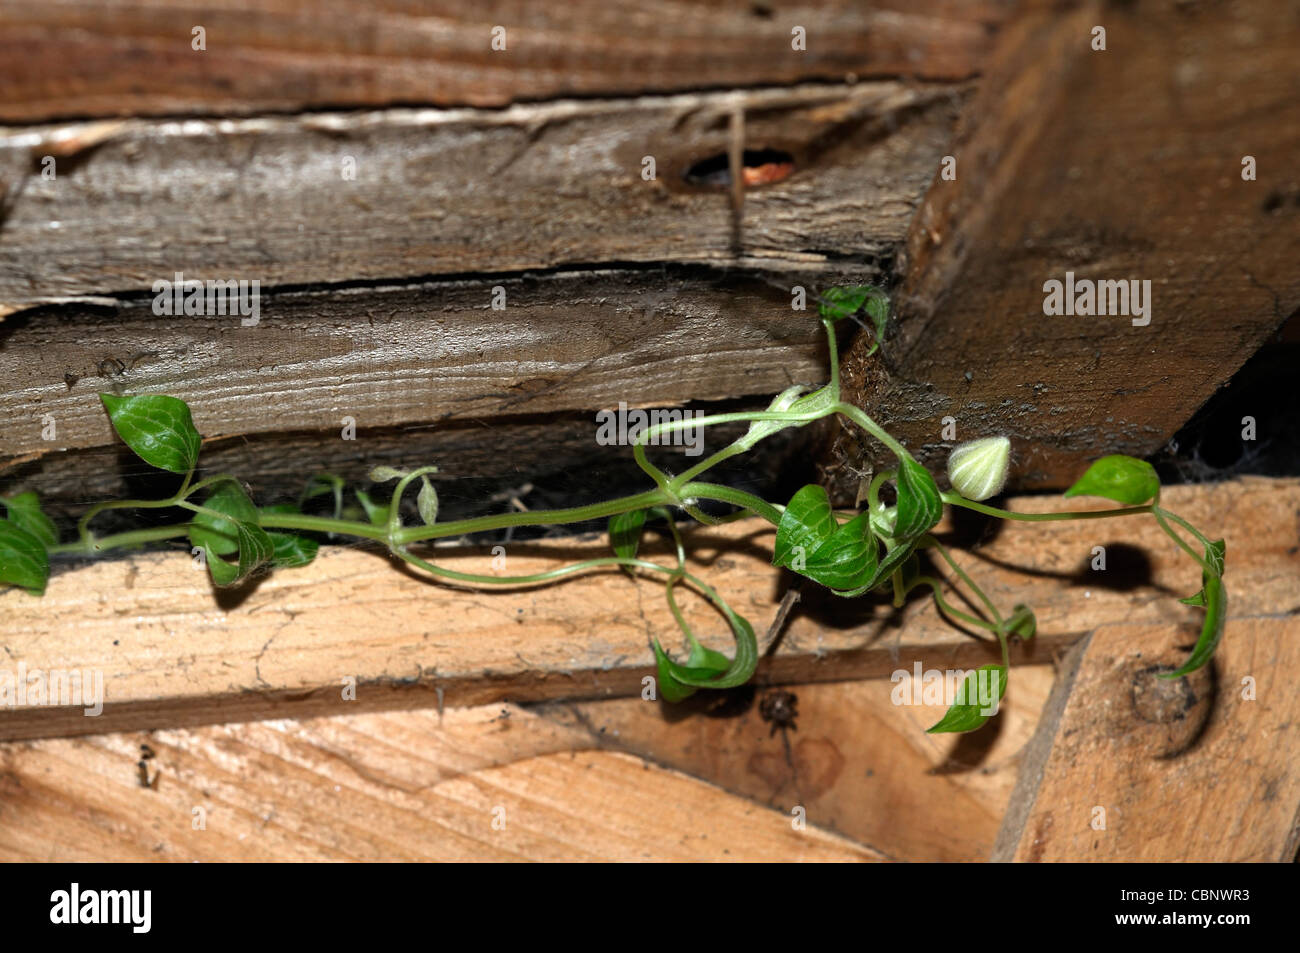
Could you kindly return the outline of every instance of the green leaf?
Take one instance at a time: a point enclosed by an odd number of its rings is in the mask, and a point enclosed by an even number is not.
[[[266,531],[273,545],[273,555],[270,564],[275,568],[297,568],[309,564],[316,557],[320,544],[313,539],[279,531]],[[269,505],[260,509],[259,514],[299,514],[301,509],[291,503]]]
[[[1109,455],[1096,460],[1078,481],[1065,492],[1064,497],[1084,495],[1102,497],[1123,504],[1137,505],[1146,503],[1158,495],[1160,488],[1159,479],[1153,467],[1147,462],[1124,455]]]
[[[724,689],[743,684],[751,678],[757,666],[758,659],[757,640],[751,624],[714,593],[708,596],[728,620],[733,632],[736,649],[735,655],[720,674],[716,671],[720,661],[727,661],[720,653],[697,646],[693,649],[687,665],[676,664],[668,657],[656,640],[652,642],[658,665],[660,692],[670,702],[687,696],[680,693],[690,689],[701,688]],[[669,697],[678,693],[678,698]]]
[[[0,520],[0,584],[19,586],[34,595],[41,595],[45,590],[49,574],[48,552],[42,540],[30,531],[10,520]]]
[[[691,654],[685,665],[679,665],[670,659],[656,639],[653,646],[656,658],[659,693],[667,702],[674,703],[681,701],[697,692],[699,687],[682,682],[678,676],[694,680],[712,680],[729,667],[730,661],[722,653],[703,647],[697,642],[693,644]]]
[[[791,568],[798,555],[802,553],[805,564],[812,553],[836,532],[837,526],[826,490],[817,484],[809,484],[797,491],[786,507],[778,524],[776,539],[774,544],[773,565]]]
[[[336,475],[327,473],[321,473],[313,476],[306,485],[299,499],[299,507],[308,500],[323,495],[329,494],[333,496],[334,502],[333,519],[339,519],[342,513],[343,505],[343,494],[344,482],[342,478]]]
[[[9,520],[32,534],[47,548],[57,545],[58,533],[54,523],[41,509],[36,492],[28,491],[9,498],[0,498],[0,502],[6,506]]]
[[[1007,632],[1011,635],[1018,635],[1023,641],[1033,638],[1036,633],[1036,618],[1032,610],[1023,603],[1014,605],[1012,616],[1007,620]]]
[[[900,539],[913,539],[923,534],[939,522],[943,513],[943,505],[937,485],[927,470],[910,457],[901,459],[897,479],[898,500],[894,536]]]
[[[836,321],[853,316],[865,307],[878,328],[888,314],[888,301],[884,293],[872,286],[839,286],[830,288],[821,293],[818,307],[820,316],[831,321]]]
[[[373,525],[382,526],[386,525],[389,520],[390,509],[389,505],[375,503],[365,491],[356,488],[355,494],[362,505],[369,520]]]
[[[214,583],[220,587],[230,586],[244,579],[257,568],[273,559],[275,552],[273,540],[258,524],[258,511],[241,487],[232,481],[225,481],[204,501],[203,506],[220,514],[196,513],[189,534],[193,545],[205,550],[208,570]],[[233,564],[222,557],[236,554],[237,561]]]
[[[998,663],[978,667],[976,671],[969,674],[958,689],[954,703],[942,719],[929,729],[928,733],[970,732],[980,727],[996,712],[988,710],[997,708],[986,695],[981,699],[980,690],[982,681],[985,689],[992,689],[996,683],[998,703],[1004,697],[1007,684],[1007,669]],[[979,672],[991,673],[981,678]]]
[[[610,518],[608,531],[612,548],[619,558],[635,558],[649,511],[643,509],[614,515]]]
[[[874,330],[874,339],[867,356],[876,353],[884,334],[889,314],[889,302],[887,296],[880,290],[871,286],[844,286],[831,288],[820,294],[819,313],[822,318],[832,322],[851,317],[863,309],[870,319]]]
[[[214,554],[225,556],[236,553],[239,547],[239,541],[235,523],[241,521],[258,525],[258,511],[240,485],[230,481],[223,481],[203,502],[204,507],[225,515],[228,519],[212,516],[206,513],[196,513],[191,524],[190,537],[192,544],[206,549],[210,558]]]
[[[1207,611],[1200,636],[1186,662],[1174,672],[1160,674],[1162,678],[1177,678],[1195,671],[1209,662],[1224,634],[1226,619],[1227,595],[1221,576],[1224,569],[1226,553],[1226,543],[1223,539],[1212,542],[1206,550],[1206,560],[1217,574],[1211,574],[1202,569],[1203,589],[1195,595],[1179,601],[1186,605],[1203,606]]]
[[[100,393],[101,398],[116,432],[139,457],[152,466],[174,473],[186,474],[195,468],[200,448],[201,438],[193,423],[189,407],[183,400],[164,395],[143,395],[124,397]]]
[[[426,476],[421,475],[422,484],[417,497],[417,509],[420,516],[425,525],[432,525],[436,522],[439,508],[439,501],[436,491]]]
[[[273,550],[271,561],[272,566],[276,568],[297,568],[310,564],[318,553],[319,543],[315,540],[291,534],[276,532],[268,532],[267,535],[272,544]]]
[[[847,591],[836,591],[836,595],[844,597],[856,597],[884,583],[896,570],[905,569],[909,560],[914,554],[918,540],[914,540],[897,545],[886,553],[885,557],[881,559],[873,575],[865,582]]]
[[[879,548],[870,526],[869,514],[864,512],[842,525],[808,557],[802,574],[832,589],[845,590],[862,585],[873,577],[879,560]]]
[[[1171,673],[1162,673],[1159,677],[1171,679],[1184,676],[1197,670],[1209,662],[1224,633],[1226,616],[1227,596],[1221,577],[1208,577],[1204,591],[1204,603],[1206,610],[1206,617],[1198,640],[1187,660],[1180,668]]]

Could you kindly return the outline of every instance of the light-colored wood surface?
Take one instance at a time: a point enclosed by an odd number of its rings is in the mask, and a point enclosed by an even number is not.
[[[788,733],[789,753],[782,737],[760,714],[766,688],[735,697],[725,706],[709,700],[659,712],[640,699],[616,699],[579,703],[547,703],[538,709],[559,722],[585,728],[602,747],[641,755],[787,813],[802,805],[810,822],[870,845],[893,859],[913,861],[970,861],[988,858],[1017,777],[1021,751],[1032,734],[1054,678],[1052,666],[1017,666],[999,715],[990,727],[974,736],[928,735],[924,731],[943,716],[945,705],[894,704],[896,683],[884,678],[782,687],[797,696],[796,729]]]
[[[796,830],[792,817],[627,754],[589,750],[583,735],[514,707],[494,706],[467,710],[354,715],[304,721],[278,720],[253,724],[0,745],[0,859],[11,861],[633,860],[866,861],[881,859],[879,853],[809,824]],[[152,788],[141,785],[138,763],[143,743],[155,754],[145,765]]]
[[[1295,157],[1300,151],[1300,73],[1294,66],[1300,39],[1300,6],[1250,0],[1223,6],[1156,0],[1123,6],[1093,0],[1079,3],[1030,2],[1002,30],[979,87],[947,152],[956,159],[955,180],[936,175],[898,257],[897,333],[882,357],[867,359],[860,345],[845,360],[850,379],[861,381],[864,399],[922,459],[943,456],[942,419],[955,417],[959,440],[1005,433],[1023,463],[1017,486],[1068,487],[1089,457],[1118,452],[1145,458],[1162,447],[1300,305],[1300,270],[1295,267],[1300,212],[1295,203]],[[1130,314],[1046,315],[1044,282],[1065,280],[1068,271],[1079,281],[1133,280],[1150,282],[1149,325],[1134,327]],[[841,469],[841,495],[850,499],[857,483],[852,469]],[[848,463],[862,469],[862,450],[850,439],[843,442]],[[1106,28],[1106,50],[1093,51],[1093,29]],[[1256,180],[1242,178],[1244,157],[1256,162]]]
[[[189,279],[258,279],[263,289],[333,283],[363,284],[550,270],[671,263],[761,264],[853,262],[867,268],[901,241],[950,136],[966,87],[884,81],[615,100],[565,101],[520,105],[499,111],[418,109],[181,121],[128,119],[53,179],[34,173],[34,158],[80,130],[54,126],[6,129],[0,136],[0,177],[10,185],[0,246],[0,303],[12,305],[137,294],[152,303],[154,282],[182,273]],[[746,147],[780,149],[794,157],[795,171],[782,181],[749,191],[739,230],[726,187],[689,185],[683,177],[692,164],[727,152],[736,111],[743,112]],[[647,155],[655,160],[655,178],[642,178]]]
[[[318,0],[308,8],[287,0],[262,0],[234,5],[126,0],[48,4],[11,0],[0,8],[0,119],[9,122],[63,115],[246,113],[394,103],[466,104],[491,107],[568,95],[608,95],[663,90],[772,85],[808,80],[840,80],[846,75],[962,79],[978,70],[994,28],[1011,6],[997,0],[888,0],[867,4],[820,0],[775,4],[736,0],[570,0],[563,5],[447,0],[432,4],[387,0]],[[203,53],[191,50],[191,30],[204,25],[209,40]],[[491,49],[493,26],[505,26],[505,51]],[[797,51],[790,42],[795,25],[807,31],[806,48]]]
[[[1300,847],[1300,698],[1293,677],[1300,662],[1300,587],[1292,589],[1292,604],[1282,611],[1236,618],[1211,665],[1183,681],[1157,680],[1157,671],[1170,671],[1181,662],[1182,648],[1171,646],[1166,627],[1120,624],[1101,626],[1072,652],[1056,692],[1045,708],[1036,737],[1024,756],[1024,772],[999,835],[995,859],[1025,861],[1293,862]],[[1224,579],[1232,599],[1232,571]]]
[[[0,738],[21,738],[327,714],[363,707],[368,710],[638,694],[651,668],[650,637],[678,652],[680,637],[665,604],[661,583],[607,572],[533,590],[467,592],[440,587],[395,568],[384,555],[341,548],[327,550],[309,568],[271,574],[247,591],[215,598],[205,575],[185,553],[160,553],[100,562],[54,576],[43,599],[14,590],[0,594],[6,668],[102,671],[106,701],[103,715],[85,718],[80,709],[29,705],[0,712]],[[1164,624],[1180,642],[1197,631],[1199,615],[1175,601],[1199,585],[1199,573],[1146,516],[1111,521],[1004,525],[992,540],[957,558],[1004,609],[1024,600],[1037,611],[1040,635],[1013,651],[1013,662],[1046,663],[1090,629],[1120,622]],[[775,653],[758,671],[763,682],[826,681],[886,675],[919,662],[927,669],[968,668],[997,659],[996,648],[943,622],[928,599],[917,597],[900,616],[879,596],[848,601],[816,594],[810,585]],[[1228,536],[1229,641],[1238,621],[1292,608],[1300,566],[1293,513],[1300,505],[1298,481],[1249,479],[1220,485],[1169,488],[1164,502],[1210,534]],[[691,557],[699,571],[763,634],[791,580],[770,566],[772,528],[748,521],[688,534]],[[592,541],[508,545],[504,573],[525,573],[606,551],[604,537]],[[700,600],[689,597],[683,605],[704,641],[730,652],[724,622]],[[451,547],[433,551],[442,565],[471,572],[492,572],[492,553]],[[1011,507],[1043,511],[1063,508],[1060,499],[1013,498]],[[1106,572],[1089,569],[1096,545],[1109,547]],[[357,702],[342,700],[346,678],[356,679]]]

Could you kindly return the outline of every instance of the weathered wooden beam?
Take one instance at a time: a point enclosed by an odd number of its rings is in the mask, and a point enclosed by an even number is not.
[[[613,570],[538,589],[486,592],[456,592],[401,571],[380,553],[329,547],[305,569],[276,573],[241,591],[216,594],[186,551],[141,555],[57,573],[40,600],[17,590],[0,593],[7,671],[17,685],[17,669],[101,672],[105,705],[100,715],[85,717],[82,706],[46,706],[34,698],[0,713],[0,738],[12,739],[403,708],[639,694],[652,667],[648,641],[653,635],[675,650],[680,640],[657,581],[631,579]],[[1007,526],[977,552],[957,557],[999,606],[1028,601],[1039,617],[1038,637],[1013,651],[1013,661],[1046,663],[1089,630],[1118,622],[1161,623],[1179,645],[1200,624],[1194,611],[1177,605],[1171,594],[1194,591],[1200,576],[1148,517],[1119,522]],[[996,645],[953,628],[922,598],[895,614],[883,598],[847,600],[808,592],[792,618],[775,654],[760,667],[759,682],[830,681],[890,674],[918,663],[926,669],[966,669],[997,658]],[[1294,525],[1276,516],[1300,508],[1300,482],[1251,479],[1213,487],[1173,487],[1164,502],[1216,537],[1228,528],[1229,579],[1233,595],[1226,639],[1251,618],[1293,609],[1297,565]],[[762,633],[793,579],[769,565],[773,530],[767,523],[741,522],[690,534],[690,553],[706,577]],[[506,566],[495,570],[490,549],[438,548],[434,561],[460,571],[527,573],[608,552],[603,538],[505,544]],[[722,620],[700,603],[686,608],[702,638],[721,649],[731,646]],[[1052,510],[1059,502],[1035,496],[1011,501],[1025,510]],[[1096,544],[1112,547],[1106,572],[1089,570]],[[356,680],[356,701],[344,699],[344,679]],[[646,552],[666,555],[658,538]]]
[[[497,706],[460,711],[365,714],[170,731],[1,745],[0,857],[7,861],[482,861],[486,860],[763,861],[880,861],[880,852],[818,828],[814,821],[797,831],[791,817],[672,770],[627,755],[593,750],[584,732],[566,729],[518,708]]]
[[[0,327],[0,420],[0,456],[108,445],[115,440],[97,393],[169,393],[189,402],[204,437],[299,430],[338,431],[346,415],[361,430],[416,424],[433,426],[496,416],[521,416],[633,406],[664,406],[778,392],[796,381],[814,385],[827,377],[825,336],[812,311],[792,312],[790,287],[803,282],[811,293],[824,284],[875,272],[838,266],[785,269],[782,285],[771,275],[700,267],[601,270],[345,290],[273,292],[262,296],[257,324],[246,327],[238,316],[158,316],[148,300],[129,300],[92,309],[73,305],[12,315]]]
[[[559,6],[450,0],[430,9],[398,0],[333,0],[306,8],[287,0],[268,0],[227,8],[195,2],[172,2],[163,7],[131,0],[102,3],[7,2],[0,10],[0,122],[30,122],[52,117],[164,114],[244,113],[401,104],[494,106],[565,96],[604,96],[864,77],[911,77],[924,80],[961,80],[976,74],[1009,3],[990,0],[954,4],[945,0],[891,0],[866,4],[811,0],[779,5],[738,0],[582,0]],[[504,28],[504,50],[492,48],[494,27]],[[203,26],[205,49],[194,50],[193,30]],[[794,41],[796,26],[807,34],[801,50]]]
[[[1170,644],[1166,627],[1123,623],[1098,628],[1072,650],[1021,765],[1021,774],[992,857],[997,861],[1293,862],[1300,847],[1300,780],[1294,768],[1300,757],[1300,696],[1294,688],[1294,673],[1300,661],[1300,614],[1292,579],[1291,605],[1241,618],[1221,645],[1213,665],[1184,680],[1160,680],[1157,675],[1180,665],[1180,650]]]
[[[12,308],[82,297],[149,291],[178,272],[190,279],[261,281],[261,288],[501,273],[633,263],[790,264],[849,260],[863,265],[893,253],[951,134],[963,87],[875,83],[515,106],[501,111],[427,109],[240,119],[168,121],[125,120],[85,146],[68,145],[67,137],[91,136],[88,126],[14,128],[0,135],[0,176],[9,188],[0,246],[0,304]],[[726,185],[684,180],[697,162],[726,155],[735,114],[743,112],[746,148],[780,150],[794,160],[792,175],[749,192],[738,225]],[[64,156],[53,179],[41,175],[41,157],[54,151]]]
[[[1300,18],[1267,0],[1222,7],[1168,2],[1035,4],[1007,25],[949,153],[955,158],[955,181],[937,175],[913,222],[900,268],[897,332],[883,358],[866,359],[861,348],[848,356],[849,380],[916,453],[941,460],[951,442],[942,436],[942,418],[954,417],[959,439],[1005,433],[1013,439],[1019,486],[1064,486],[1076,477],[1086,459],[1115,451],[1144,457],[1159,448],[1300,304],[1300,269],[1294,267],[1300,208],[1295,201],[1294,158],[1300,150],[1300,76],[1295,68]],[[1133,280],[1150,283],[1148,315],[1046,315],[1046,281]],[[841,496],[852,498],[865,454],[854,442],[845,442],[838,453]],[[1106,50],[1092,49],[1094,26],[1105,27]],[[1253,157],[1256,180],[1243,180],[1244,157]]]

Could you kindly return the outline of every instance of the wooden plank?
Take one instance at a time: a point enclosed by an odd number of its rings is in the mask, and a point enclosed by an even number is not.
[[[11,316],[0,329],[1,416],[10,423],[0,434],[0,456],[108,445],[116,440],[97,393],[168,393],[189,402],[204,437],[289,430],[339,430],[342,416],[352,416],[359,431],[415,423],[444,425],[465,419],[637,406],[663,406],[777,392],[795,382],[818,383],[827,375],[822,326],[806,312],[792,312],[790,292],[751,274],[715,270],[654,268],[424,283],[381,289],[273,293],[263,296],[258,324],[244,327],[237,316],[156,316],[147,300],[91,309],[75,306]],[[789,271],[789,285],[833,283],[840,269]],[[503,309],[491,308],[495,287],[505,294]],[[55,440],[47,440],[49,418],[56,422]]]
[[[929,458],[943,458],[942,418],[954,417],[959,439],[1006,433],[1020,460],[1019,487],[1066,487],[1087,459],[1115,451],[1143,457],[1158,449],[1300,304],[1300,271],[1294,267],[1300,210],[1294,202],[1294,157],[1300,149],[1300,78],[1293,53],[1300,42],[1300,14],[1263,0],[1222,8],[1165,1],[1136,4],[1036,4],[1006,28],[949,153],[957,159],[955,182],[936,177],[914,221],[900,266],[897,333],[884,358],[866,359],[860,346],[846,358],[848,377],[913,450]],[[1131,316],[1046,316],[1044,284],[1069,272],[1079,280],[1150,280],[1150,324],[1136,327]],[[851,500],[864,452],[849,438],[835,452],[841,497]],[[1107,28],[1107,50],[1090,49],[1095,25]],[[1243,182],[1243,156],[1255,157],[1258,179]]]
[[[1121,623],[1101,627],[1077,647],[1026,755],[1022,775],[992,857],[1000,861],[1293,862],[1300,847],[1300,700],[1292,676],[1300,659],[1300,609],[1293,603],[1282,612],[1255,615],[1229,632],[1212,665],[1184,681],[1160,681],[1155,674],[1175,668],[1181,658],[1163,627]]]
[[[491,707],[437,714],[426,712],[355,715],[303,721],[282,721],[0,746],[0,857],[6,861],[227,861],[598,860],[869,861],[882,859],[878,852],[810,826],[796,831],[789,817],[678,773],[627,755],[587,750],[583,737],[516,708]],[[139,775],[142,744],[155,755],[143,764],[153,787],[143,787]]]
[[[659,636],[674,650],[680,640],[658,582],[599,572],[561,585],[504,592],[458,592],[401,572],[381,553],[328,547],[309,568],[272,574],[242,592],[215,594],[185,551],[158,552],[57,573],[41,600],[18,591],[0,593],[6,669],[17,686],[20,662],[28,670],[102,673],[105,703],[102,715],[86,717],[81,706],[44,707],[34,698],[0,713],[0,737],[14,739],[414,707],[639,694],[650,667],[649,637]],[[1008,526],[960,561],[999,606],[1027,601],[1038,613],[1039,635],[1013,651],[1013,661],[1046,663],[1082,635],[1103,624],[1163,623],[1180,643],[1200,624],[1193,610],[1178,606],[1171,594],[1194,591],[1199,575],[1148,518],[1119,522]],[[759,682],[831,681],[882,675],[913,668],[966,669],[997,658],[996,647],[949,626],[923,598],[896,614],[880,596],[848,601],[810,591],[792,618],[777,651],[759,670]],[[1168,488],[1164,502],[1214,536],[1227,532],[1232,590],[1227,640],[1244,620],[1292,609],[1299,558],[1291,514],[1300,509],[1300,481],[1250,479],[1214,486]],[[752,520],[690,533],[690,555],[707,578],[762,633],[790,582],[770,566],[772,527]],[[504,573],[523,574],[607,552],[604,537],[590,541],[556,540],[506,544]],[[450,547],[434,549],[435,562],[463,572],[493,572],[491,550]],[[704,641],[730,651],[723,621],[694,598],[684,607]],[[1022,497],[1011,504],[1029,510],[1056,509],[1059,500]],[[1110,548],[1106,573],[1088,569],[1096,544]],[[344,701],[344,679],[355,679],[357,701]],[[645,551],[662,558],[666,552],[657,537]]]
[[[722,704],[715,698],[688,704],[689,714],[662,712],[637,698],[545,704],[537,709],[559,722],[584,727],[603,748],[626,751],[692,775],[790,814],[795,806],[804,807],[808,821],[872,846],[891,858],[919,862],[967,862],[988,858],[1016,781],[1021,752],[1037,725],[1039,712],[1053,685],[1051,666],[1019,666],[993,726],[975,736],[927,735],[924,730],[942,717],[944,705],[895,705],[891,694],[897,684],[885,679],[787,686],[797,697],[798,720],[787,741],[762,718],[760,707],[767,690],[738,693]]]
[[[627,263],[848,263],[864,265],[888,255],[901,240],[953,128],[963,87],[874,83],[513,106],[503,111],[414,109],[219,120],[124,121],[79,150],[67,140],[92,135],[86,125],[9,128],[0,137],[0,174],[10,192],[0,239],[0,305],[19,306],[133,292],[152,302],[154,283],[181,273],[191,279],[260,281],[262,286],[377,282]],[[727,153],[735,113],[743,112],[746,147],[780,149],[794,158],[793,174],[751,191],[738,229],[727,187],[683,180],[694,163]],[[55,178],[42,177],[39,158],[54,149],[64,157]],[[647,155],[655,158],[655,179],[641,177]]]
[[[745,0],[583,0],[556,7],[519,2],[478,3],[448,0],[432,5],[393,0],[326,0],[305,8],[288,0],[266,0],[222,6],[192,2],[148,3],[137,0],[113,0],[107,3],[8,2],[0,10],[0,122],[36,121],[53,116],[238,113],[415,103],[496,107],[523,100],[789,83],[811,80],[841,80],[847,75],[947,80],[968,78],[979,69],[993,30],[1010,5],[996,0],[955,3],[945,0],[889,0],[867,4],[812,0],[777,6]],[[198,24],[206,28],[206,50],[192,51],[192,29]],[[491,49],[493,26],[505,26],[505,51]],[[806,30],[806,49],[793,49],[792,28]]]

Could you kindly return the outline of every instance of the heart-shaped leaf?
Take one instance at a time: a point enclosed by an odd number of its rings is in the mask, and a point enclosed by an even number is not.
[[[272,539],[258,524],[258,511],[239,485],[226,480],[203,503],[204,508],[213,512],[196,513],[191,525],[190,538],[193,545],[204,549],[208,569],[214,584],[220,587],[231,586],[244,579],[260,566],[271,561],[276,553]],[[222,557],[236,555],[236,562],[232,563]]]
[[[1064,497],[1084,495],[1101,497],[1124,504],[1137,505],[1146,503],[1158,495],[1160,488],[1159,479],[1153,467],[1145,461],[1123,455],[1109,455],[1096,460],[1085,472],[1082,477],[1065,492]]]
[[[42,511],[37,494],[31,491],[27,491],[8,498],[0,499],[0,503],[6,507],[9,521],[23,528],[41,541],[44,546],[49,547],[55,546],[58,541],[57,530],[52,520]]]
[[[675,663],[670,659],[656,640],[652,642],[659,673],[660,694],[669,701],[679,700],[690,693],[679,694],[687,689],[703,688],[722,689],[744,684],[752,677],[758,662],[757,640],[751,624],[714,593],[708,596],[723,613],[732,628],[736,649],[734,658],[729,661],[720,653],[695,645],[686,665]],[[727,667],[719,673],[718,668],[724,661]],[[678,693],[678,698],[669,697]]]
[[[928,729],[928,733],[969,732],[981,727],[996,711],[1005,693],[1007,684],[1007,669],[998,663],[982,666],[970,673],[958,688],[954,703],[940,721]],[[992,697],[996,691],[996,700]]]
[[[34,595],[41,595],[45,590],[49,574],[48,552],[42,540],[28,530],[7,519],[0,521],[0,584],[19,586]]]
[[[925,533],[941,520],[943,512],[943,505],[938,487],[928,471],[913,459],[905,458],[900,461],[897,479],[898,498],[894,537],[898,539],[913,539]]]
[[[169,472],[186,474],[195,468],[200,448],[201,438],[193,423],[189,406],[180,399],[164,395],[144,395],[121,397],[110,394],[99,394],[114,428],[127,445],[146,463]]]
[[[809,556],[802,574],[834,590],[848,590],[864,584],[874,576],[879,560],[879,548],[870,526],[869,514],[861,513],[840,527]]]
[[[313,539],[289,533],[277,531],[266,531],[273,547],[272,566],[276,568],[297,568],[311,563],[319,551],[319,543]],[[272,505],[261,508],[260,513],[267,514],[296,514],[300,512],[299,508],[290,503]]]
[[[709,680],[717,677],[728,669],[730,662],[725,655],[695,643],[685,666],[674,663],[666,653],[656,639],[653,646],[656,658],[659,692],[666,701],[673,703],[681,701],[698,691],[698,687],[680,681],[679,674],[684,678]]]
[[[235,524],[240,521],[258,525],[258,511],[243,489],[237,483],[226,481],[218,485],[202,504],[205,508],[223,514],[224,518],[202,513],[196,513],[191,523],[190,538],[193,545],[204,548],[210,556],[215,554],[224,556],[237,553],[239,544]]]
[[[836,532],[837,526],[826,490],[819,485],[809,484],[797,491],[786,507],[778,524],[773,557],[773,565],[794,568],[802,554],[804,566],[813,552]]]

